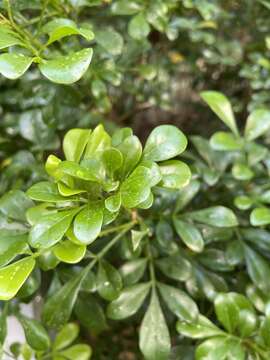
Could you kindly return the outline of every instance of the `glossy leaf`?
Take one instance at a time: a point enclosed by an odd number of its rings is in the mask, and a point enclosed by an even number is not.
[[[51,202],[60,202],[67,201],[67,199],[60,194],[59,193],[57,186],[55,183],[44,181],[33,185],[29,190],[28,188],[27,194],[30,198],[36,201]]]
[[[236,151],[241,150],[243,145],[240,139],[236,137],[232,134],[227,132],[217,132],[211,137],[210,142],[211,146],[214,150],[221,151]]]
[[[162,176],[161,186],[168,188],[176,189],[180,189],[188,185],[189,182],[191,178],[191,172],[189,168],[184,162],[177,160],[170,160],[164,162],[160,165],[160,169]]]
[[[222,206],[217,206],[208,208],[202,210],[194,211],[191,213],[189,213],[189,215],[193,220],[198,222],[216,227],[233,227],[238,225],[238,222],[236,217],[232,210]]]
[[[68,131],[65,136],[63,142],[63,149],[66,159],[67,160],[72,161],[79,162],[84,151],[90,136],[91,132],[91,130],[75,128]]]
[[[174,225],[177,233],[186,245],[188,247],[193,251],[197,252],[201,252],[203,250],[204,246],[204,241],[202,236],[200,232],[197,227],[192,224],[180,220],[176,218],[174,218]]]
[[[59,243],[53,248],[53,252],[54,254],[60,261],[73,264],[78,262],[82,260],[85,254],[86,250],[86,246],[74,244],[73,242],[67,240]]]
[[[133,315],[138,311],[145,299],[150,289],[150,283],[141,283],[124,288],[117,299],[110,303],[107,309],[107,314],[109,318],[116,320],[124,319]]]
[[[39,68],[42,74],[51,81],[56,83],[63,84],[70,84],[75,82],[79,80],[84,74],[87,70],[90,64],[92,58],[93,50],[90,48],[78,51],[65,56],[59,56],[56,58],[51,60],[47,60],[43,59],[41,63],[39,64]]]
[[[181,334],[188,337],[195,339],[203,339],[201,338],[209,337],[218,336],[222,334],[221,330],[212,323],[212,322],[202,315],[199,315],[198,320],[197,322],[191,323],[178,321],[177,324],[177,331]]]
[[[120,54],[122,53],[123,45],[123,39],[121,35],[117,32],[111,29],[107,30],[96,31],[95,34],[95,38],[96,42],[100,45],[109,53],[115,56]]]
[[[47,332],[40,322],[34,319],[31,319],[24,316],[20,316],[19,318],[24,330],[25,335],[27,343],[35,350],[38,351],[47,351],[50,346],[50,340],[49,336]]]
[[[231,105],[229,101],[226,96],[219,92],[213,91],[205,91],[200,94],[202,98],[209,106],[216,115],[230,128],[235,135],[238,135],[238,131],[234,116]]]
[[[270,111],[266,109],[258,109],[256,110],[255,110],[248,116],[246,125],[245,130],[245,136],[248,141],[251,141],[259,137],[267,132],[270,128]]]
[[[67,349],[64,350],[59,353],[59,356],[61,360],[67,359],[70,360],[76,359],[81,360],[89,360],[91,356],[92,352],[91,348],[89,345],[83,344],[76,344]]]
[[[122,278],[124,286],[125,285],[132,285],[138,282],[142,277],[146,269],[147,263],[147,259],[143,258],[139,258],[141,259],[137,259],[131,260],[123,264],[119,270],[120,274]]]
[[[0,269],[0,300],[9,300],[14,297],[25,282],[32,271],[35,265],[35,260],[31,257],[26,257],[18,261]]]
[[[109,300],[113,300],[117,298],[121,290],[122,286],[122,281],[121,277],[119,273],[114,267],[104,260],[103,261],[99,263],[99,265],[97,277],[97,289],[99,293],[104,299]]]
[[[4,194],[0,199],[0,212],[10,218],[21,221],[25,221],[26,220],[26,216],[25,214],[27,210],[28,209],[34,206],[34,203],[27,197],[25,193],[19,190],[12,190]]]
[[[111,147],[111,138],[104,128],[103,125],[99,124],[92,132],[86,148],[84,158],[91,158],[99,151],[103,151]]]
[[[4,266],[6,265],[14,259],[17,255],[25,253],[29,250],[27,244],[27,234],[23,233],[24,232],[19,232],[12,230],[0,229],[0,266]]]
[[[266,208],[256,208],[251,212],[250,219],[251,225],[256,226],[262,226],[270,224],[270,211],[269,209],[265,207]]]
[[[254,175],[254,173],[247,165],[239,163],[237,163],[233,165],[232,172],[234,178],[241,181],[247,181],[252,179]]]
[[[31,65],[33,61],[33,58],[29,57],[26,56],[22,54],[10,53],[0,54],[0,74],[1,74],[5,77],[13,80],[18,78],[22,76],[27,70]]]
[[[171,278],[178,281],[185,281],[190,277],[191,273],[191,264],[179,254],[176,254],[169,257],[165,257],[157,260],[156,263],[157,265],[164,274],[170,278]]]
[[[123,159],[123,163],[119,171],[120,173],[123,177],[129,174],[135,167],[138,163],[141,157],[142,153],[142,146],[138,138],[137,137],[132,135],[127,137],[119,144],[118,148],[121,153],[122,153]]]
[[[241,344],[240,340],[224,337],[218,337],[207,340],[200,345],[196,350],[196,360],[202,360],[207,358],[215,360],[222,359],[232,359],[243,360],[246,358],[245,351]]]
[[[79,334],[79,328],[77,324],[73,323],[68,323],[57,333],[53,346],[54,350],[60,350],[72,344],[78,336]]]
[[[157,162],[167,160],[174,157],[178,155],[184,151],[187,145],[187,140],[185,136],[179,129],[174,126],[170,125],[160,125],[153,130],[147,139],[143,153],[144,159],[155,161]]]

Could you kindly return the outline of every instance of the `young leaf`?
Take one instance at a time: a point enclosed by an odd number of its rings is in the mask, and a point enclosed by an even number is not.
[[[122,154],[123,158],[123,163],[119,171],[122,177],[123,177],[131,173],[131,172],[135,167],[138,163],[141,157],[142,153],[142,146],[139,140],[136,136],[131,135],[127,137],[119,144],[118,149]]]
[[[204,246],[204,241],[202,236],[200,232],[197,228],[197,227],[192,224],[180,220],[176,218],[174,218],[174,225],[177,233],[186,245],[188,247],[193,251],[197,252],[201,252],[203,250]]]
[[[43,59],[41,63],[39,64],[39,68],[42,74],[51,81],[56,83],[63,84],[70,84],[75,82],[79,80],[84,74],[87,70],[91,61],[93,52],[92,48],[87,48],[71,54],[63,56],[59,56],[56,58],[51,60],[47,60]]]
[[[100,296],[107,300],[108,300],[112,301],[118,297],[122,287],[122,281],[121,277],[119,273],[114,267],[104,260],[99,263],[99,265],[97,277],[97,289]]]
[[[234,213],[229,209],[223,206],[213,206],[215,207],[210,207],[202,210],[194,211],[190,213],[189,214],[190,218],[197,222],[209,225],[216,227],[233,227],[238,225],[238,222],[236,217]]]
[[[48,334],[45,329],[40,322],[34,319],[31,319],[21,315],[20,314],[19,319],[24,329],[25,337],[27,342],[31,347],[32,348],[37,351],[47,351],[50,346],[50,339]]]
[[[105,200],[105,206],[108,211],[112,212],[116,212],[120,209],[121,205],[121,197],[120,193],[117,193],[109,197]]]
[[[82,244],[89,244],[93,242],[98,236],[101,230],[102,225],[103,221],[103,208],[99,201],[95,203],[92,203],[87,205],[76,217],[74,221],[74,234],[77,238]]]
[[[89,360],[92,354],[92,350],[90,346],[85,344],[76,344],[71,347],[60,352],[59,353],[59,359],[74,360],[74,359],[81,360]]]
[[[246,125],[245,130],[245,136],[248,141],[250,141],[254,140],[267,132],[270,128],[270,111],[266,109],[258,109],[256,110],[255,110],[248,116]]]
[[[88,273],[88,268],[86,268],[74,277],[70,279],[67,283],[52,295],[45,303],[42,314],[42,319],[48,327],[58,329],[64,325],[68,321],[70,317],[75,303],[83,281]]]
[[[86,148],[84,157],[85,159],[92,158],[96,153],[100,151],[104,151],[106,149],[110,148],[111,144],[111,138],[107,132],[105,130],[102,124],[99,124],[92,132]]]
[[[80,209],[80,208],[75,209],[67,210],[55,213],[55,212],[49,213],[51,214],[46,215],[42,218],[36,223],[34,225],[31,230],[29,234],[29,242],[32,247],[37,248],[48,248],[60,241],[69,227],[73,219],[73,218]]]
[[[26,257],[22,259],[5,267],[0,269],[0,300],[9,300],[15,296],[26,280],[32,271],[35,265],[35,260],[31,257]]]
[[[47,181],[43,181],[33,185],[33,186],[28,189],[27,194],[30,198],[36,201],[51,202],[60,202],[67,201],[67,200],[66,198],[60,195],[56,184]],[[72,201],[72,199],[68,199],[70,201]]]
[[[70,198],[65,200],[68,201],[78,201],[79,199],[78,197],[74,197],[72,198],[73,195],[77,195],[82,193],[87,192],[87,190],[81,189],[72,189],[67,186],[63,183],[62,182],[58,182],[57,185],[58,190],[60,194],[61,195],[66,198],[68,197]]]
[[[143,13],[141,13],[132,18],[128,25],[128,32],[131,37],[137,40],[140,40],[146,38],[151,30],[149,25]]]
[[[138,311],[145,299],[149,291],[151,284],[149,283],[141,283],[124,288],[117,299],[110,303],[107,309],[107,316],[112,319],[117,320],[123,319],[129,317],[133,315]]]
[[[256,226],[262,226],[270,224],[270,211],[268,208],[264,207],[265,208],[257,208],[253,209],[250,215],[250,221],[251,225]]]
[[[53,346],[54,351],[55,350],[60,350],[72,344],[73,341],[78,337],[79,333],[79,327],[77,324],[73,323],[68,323],[57,333]]]
[[[153,290],[150,304],[144,317],[141,326],[139,336],[139,346],[146,360],[167,360],[170,352],[171,345],[170,341],[170,337],[167,325],[163,314],[161,309],[157,295]]]
[[[198,309],[196,304],[186,293],[181,290],[174,287],[159,283],[158,287],[159,289],[164,301],[170,310],[181,320],[189,322],[193,322],[197,320],[198,314]]]
[[[153,130],[149,136],[146,142],[143,154],[144,159],[154,161],[158,161],[156,162],[167,160],[174,157],[178,155],[184,151],[187,145],[187,140],[185,136],[179,129],[174,126],[170,125],[160,125]]]
[[[200,94],[202,98],[209,106],[216,115],[229,127],[236,136],[238,136],[238,131],[234,116],[231,105],[229,101],[226,96],[219,92],[213,91],[205,91]]]
[[[0,74],[1,74],[5,77],[12,80],[16,79],[20,77],[25,73],[32,63],[34,58],[28,57],[22,54],[10,53],[0,54]]]
[[[60,261],[73,264],[78,262],[82,260],[85,254],[86,250],[86,246],[74,244],[73,242],[67,240],[67,241],[60,242],[60,243],[55,246],[54,245],[53,252],[54,254]]]
[[[176,189],[180,189],[188,185],[189,182],[191,178],[191,172],[189,168],[184,162],[177,160],[170,160],[164,162],[160,165],[160,169],[162,176],[161,186],[168,188]]]
[[[150,193],[149,182],[150,176],[151,174],[149,169],[142,166],[138,166],[131,174],[122,184],[120,190],[122,202],[124,207],[131,208],[135,207],[147,199]]]
[[[68,131],[65,136],[63,142],[63,149],[66,159],[67,160],[72,161],[79,162],[87,144],[89,140],[91,132],[91,130],[75,128]]]
[[[251,180],[254,176],[255,175],[254,173],[247,165],[239,163],[235,163],[232,168],[232,174],[235,179],[242,181],[246,181]]]
[[[114,172],[120,168],[121,168],[123,161],[123,156],[121,152],[118,149],[114,148],[108,148],[107,150],[106,148],[102,154],[102,159],[105,167],[109,175],[109,176],[113,176]]]
[[[241,150],[243,146],[242,140],[236,137],[232,134],[227,132],[217,132],[211,137],[210,142],[211,147],[215,150],[220,151],[234,151]]]
[[[193,339],[201,339],[207,337],[209,337],[218,336],[222,334],[221,330],[212,323],[212,322],[202,315],[198,315],[198,321],[193,323],[182,322],[178,321],[176,327],[178,332],[183,335],[189,337]]]

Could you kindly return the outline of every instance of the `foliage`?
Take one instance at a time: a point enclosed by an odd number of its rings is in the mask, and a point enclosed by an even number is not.
[[[0,177],[0,338],[2,356],[27,359],[145,359],[149,360],[234,359],[265,360],[270,358],[269,330],[270,223],[269,152],[270,113],[267,92],[269,85],[269,4],[265,0],[238,2],[233,1],[153,0],[72,0],[16,1],[0,0],[0,85],[1,134],[0,141],[1,170]],[[199,135],[185,136],[178,126],[159,124],[159,120],[150,116],[138,120],[137,115],[153,108],[166,110],[167,122],[181,124],[172,116],[181,117],[185,100],[196,104],[196,116],[202,117],[202,128],[209,138],[203,137],[195,125],[192,129]],[[25,343],[6,346],[7,318],[13,314],[21,324],[25,334]],[[34,319],[25,317],[23,303],[39,303],[38,311]],[[204,124],[212,124],[217,131],[209,130]],[[222,88],[232,100],[217,90]],[[222,121],[208,121],[211,116]]]

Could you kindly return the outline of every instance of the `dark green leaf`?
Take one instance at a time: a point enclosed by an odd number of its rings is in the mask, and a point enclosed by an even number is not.
[[[118,297],[122,287],[122,281],[121,277],[119,273],[114,267],[104,260],[103,261],[99,263],[99,265],[97,277],[97,289],[99,293],[104,299],[112,301]]]

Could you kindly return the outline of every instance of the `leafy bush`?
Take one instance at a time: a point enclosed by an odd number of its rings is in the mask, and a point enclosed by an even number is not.
[[[0,234],[0,339],[3,356],[27,359],[144,359],[151,360],[182,359],[245,360],[270,359],[269,330],[270,225],[269,146],[270,114],[266,92],[268,88],[268,32],[269,6],[266,1],[247,1],[249,6],[232,1],[122,0],[11,1],[1,1],[0,30],[1,115]],[[182,74],[186,76],[183,89],[201,108],[201,118],[213,115],[221,120],[214,133],[207,128],[209,139],[200,135],[186,136],[178,127],[151,120],[152,131],[142,122],[136,122],[136,114],[152,107],[174,112]],[[13,314],[23,326],[26,343],[14,343],[6,349],[7,318]],[[36,318],[25,317],[21,304],[36,304]],[[227,88],[233,102],[220,92],[207,89]],[[205,89],[199,94],[210,110],[199,103],[197,92]],[[140,131],[143,142],[134,133],[132,127]]]

